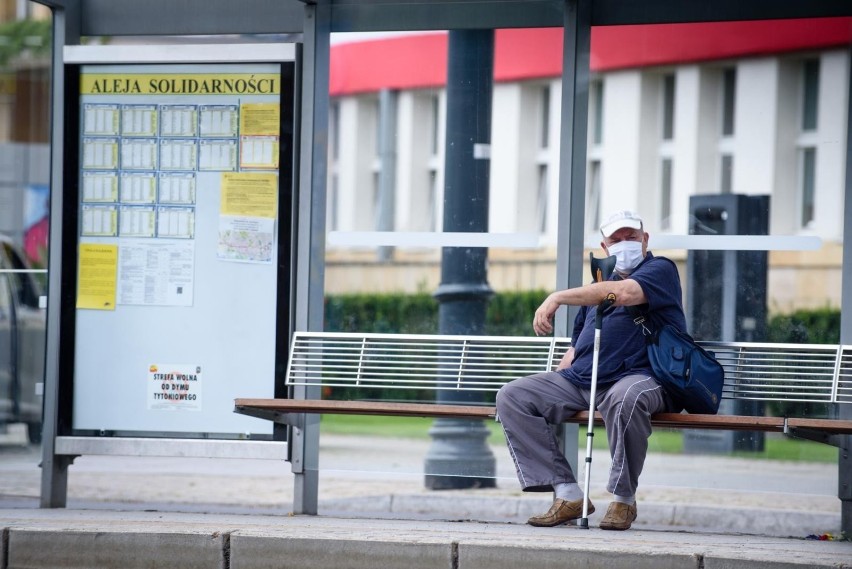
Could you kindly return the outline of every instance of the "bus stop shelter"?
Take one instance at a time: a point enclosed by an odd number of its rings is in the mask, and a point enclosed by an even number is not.
[[[80,94],[80,64],[85,65],[86,38],[143,38],[150,44],[164,44],[176,36],[192,36],[201,43],[222,38],[251,38],[254,53],[246,58],[256,63],[291,61],[281,74],[292,73],[293,94],[288,172],[279,191],[279,217],[287,223],[278,242],[278,316],[273,324],[279,346],[285,346],[292,330],[320,330],[323,325],[323,287],[326,222],[330,33],[554,27],[564,29],[559,171],[559,241],[556,289],[582,284],[586,166],[586,151],[591,29],[596,26],[852,16],[852,5],[834,0],[719,1],[539,0],[340,0],[182,0],[38,0],[54,12],[50,249],[42,507],[64,507],[70,458],[87,452],[96,441],[100,452],[127,452],[126,442],[90,430],[78,437],[69,417],[75,347],[86,339],[74,325],[75,297],[78,255],[77,228],[78,196],[68,186],[77,176],[79,146],[65,144],[69,137],[79,135],[79,100],[68,101],[70,93]],[[296,512],[316,511],[318,422],[310,422],[293,432],[289,442],[297,479]],[[188,59],[170,52],[128,48],[121,61],[139,64],[216,62],[197,52]],[[843,529],[852,532],[852,459],[848,441],[839,458]],[[844,242],[852,242],[852,146],[847,139],[844,214]],[[843,280],[841,343],[852,344],[852,283]],[[154,440],[159,452],[186,453],[188,446],[198,446],[198,436]],[[205,441],[205,452],[239,456],[241,441]],[[843,267],[852,266],[852,251],[843,248]],[[131,452],[149,452],[143,440]],[[566,332],[568,321],[564,315],[556,326]],[[285,434],[274,432],[271,441],[283,441]],[[291,43],[292,52],[279,47]]]

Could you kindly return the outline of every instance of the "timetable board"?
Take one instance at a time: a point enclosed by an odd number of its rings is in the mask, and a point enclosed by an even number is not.
[[[280,231],[289,231],[289,219],[279,220],[282,170],[291,171],[292,140],[282,139],[282,132],[292,133],[292,109],[282,108],[282,101],[293,101],[292,63],[87,64],[79,66],[79,111],[77,187],[77,265],[72,427],[75,432],[235,438],[272,436],[272,423],[232,413],[235,397],[274,397],[279,311],[278,300]]]

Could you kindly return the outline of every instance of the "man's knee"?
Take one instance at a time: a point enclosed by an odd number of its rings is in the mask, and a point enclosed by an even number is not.
[[[496,395],[495,403],[498,417],[502,411],[515,410],[526,406],[530,398],[528,378],[519,378],[503,385],[498,391]]]
[[[660,385],[651,377],[646,375],[642,380],[620,382],[616,384],[607,392],[605,405],[615,407],[619,412],[628,414],[638,410],[650,413],[657,412],[663,402]]]
[[[515,389],[512,382],[505,384],[497,391],[495,402],[498,415],[499,416],[501,410],[505,409],[509,405],[515,400]]]

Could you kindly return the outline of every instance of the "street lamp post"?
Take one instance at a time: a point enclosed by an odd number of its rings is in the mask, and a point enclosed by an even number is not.
[[[444,232],[488,232],[491,109],[494,39],[494,30],[460,30],[449,32],[444,206],[443,227]],[[425,461],[425,485],[431,489],[451,489],[495,486],[495,459],[486,442],[490,432],[480,420],[436,419],[429,433],[433,440]],[[439,332],[446,335],[483,334],[487,304],[493,292],[487,282],[487,249],[480,247],[445,247],[442,252],[441,283],[434,295],[439,303]],[[439,391],[438,402],[470,404],[483,401],[481,395],[454,391]]]

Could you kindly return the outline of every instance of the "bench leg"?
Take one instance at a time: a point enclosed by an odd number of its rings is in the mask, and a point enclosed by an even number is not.
[[[293,514],[316,515],[318,511],[318,483],[319,461],[319,415],[305,415],[303,427],[292,427],[291,432],[291,467],[295,478],[294,484]]]
[[[852,536],[852,435],[845,435],[840,438],[838,465],[838,496],[841,501],[841,530],[848,536]]]
[[[318,511],[318,470],[310,470],[295,475],[294,486],[294,494],[293,513],[305,515],[317,515]]]

